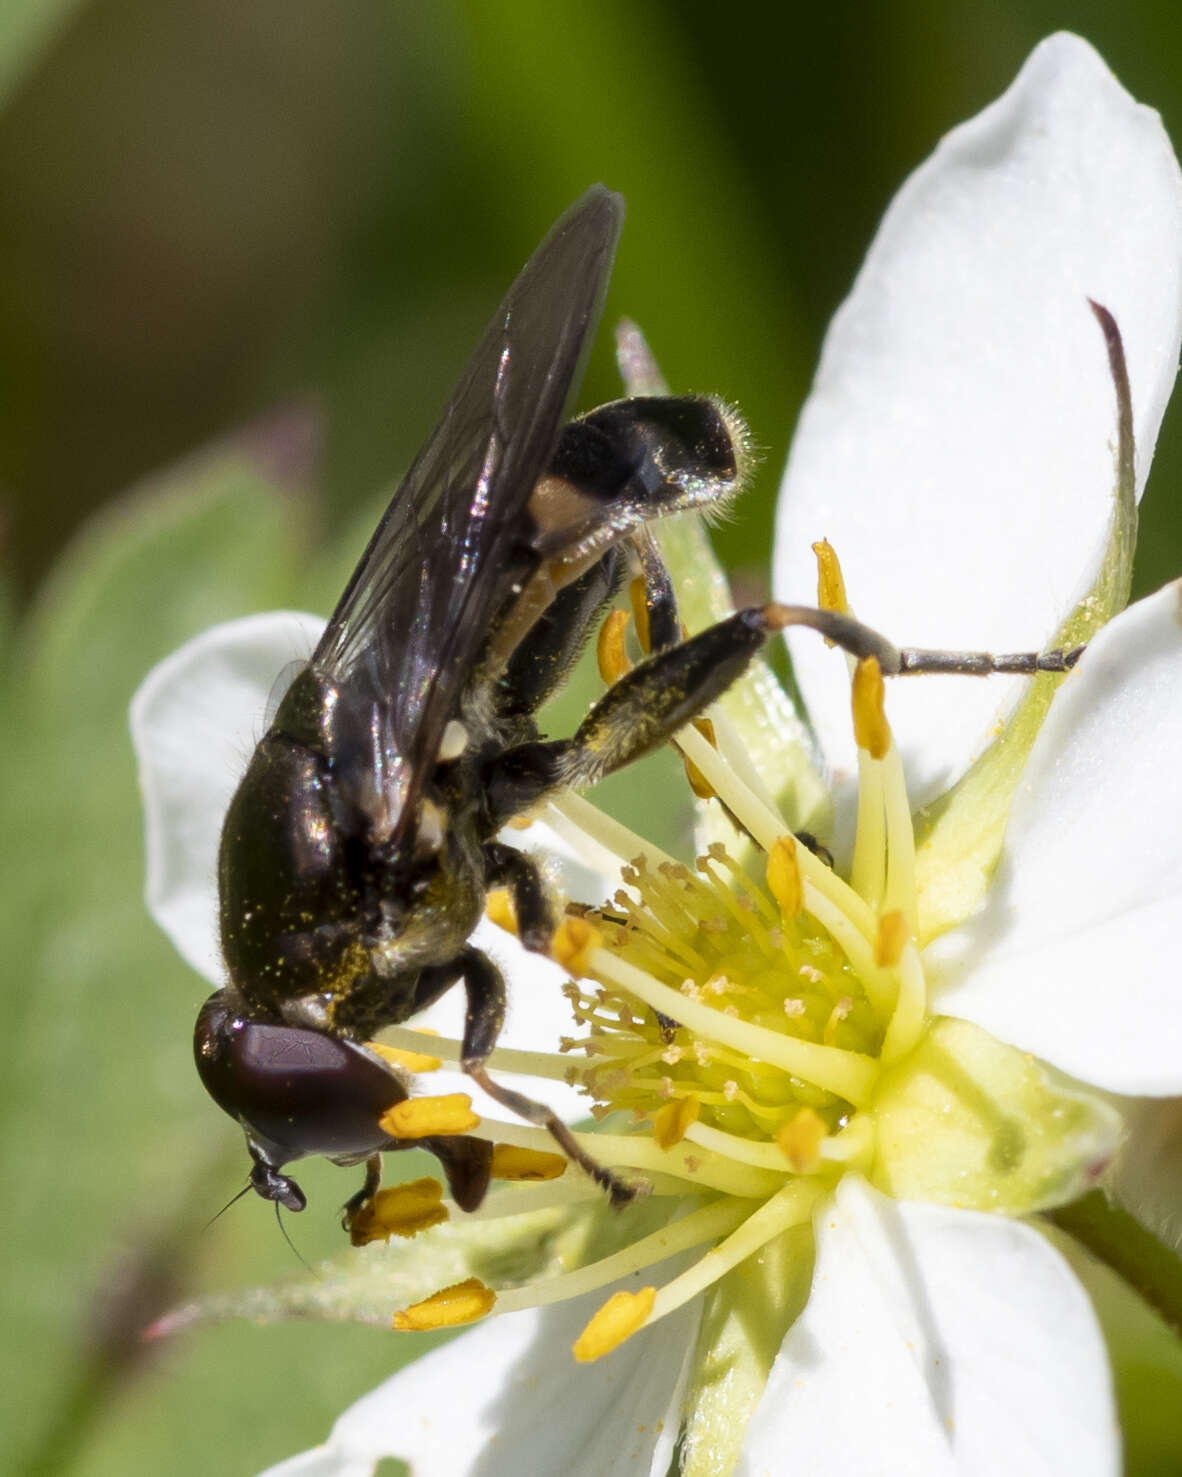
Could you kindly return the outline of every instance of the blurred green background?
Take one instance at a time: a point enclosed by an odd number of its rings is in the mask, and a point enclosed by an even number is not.
[[[324,1436],[335,1412],[392,1368],[404,1345],[365,1328],[225,1326],[143,1352],[134,1333],[150,1314],[195,1286],[226,1287],[294,1269],[270,1215],[252,1200],[199,1237],[198,1227],[242,1182],[241,1141],[202,1095],[188,1056],[192,1018],[206,989],[173,955],[142,911],[140,821],[125,721],[127,698],[152,662],[211,621],[279,604],[326,609],[381,494],[422,440],[490,309],[551,220],[593,179],[625,193],[630,211],[607,312],[641,320],[675,388],[719,391],[743,407],[767,456],[756,487],[716,541],[749,588],[765,579],[772,496],[822,334],[895,187],[947,129],[1001,92],[1039,37],[1064,25],[1092,39],[1127,87],[1182,137],[1177,8],[1172,2],[947,4],[945,0],[771,8],[688,0],[396,4],[396,0],[8,0],[0,9],[0,512],[3,678],[0,760],[5,1068],[0,1088],[6,1202],[0,1448],[5,1471],[249,1473]],[[1131,1472],[1174,1474],[1182,1439],[1177,1380],[1151,1329],[1117,1313],[1121,1388],[1137,1406]],[[1177,410],[1166,420],[1143,517],[1139,590],[1182,570],[1182,434]],[[327,1166],[302,1174],[313,1208],[292,1230],[308,1259],[335,1249],[342,1176]],[[593,359],[583,403],[617,393],[606,343]]]

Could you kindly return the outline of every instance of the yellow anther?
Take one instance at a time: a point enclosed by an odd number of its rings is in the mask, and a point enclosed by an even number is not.
[[[682,758],[688,783],[696,797],[702,799],[716,798],[716,792],[696,765],[687,758]],[[709,719],[702,718],[694,721],[693,726],[712,747],[717,748],[714,726]]]
[[[582,1363],[592,1362],[612,1351],[643,1326],[652,1310],[656,1293],[655,1287],[646,1287],[636,1292],[618,1291],[609,1298],[590,1320],[572,1347],[575,1360]]]
[[[609,685],[613,684],[631,670],[631,663],[625,650],[625,639],[628,622],[628,613],[621,609],[615,609],[610,612],[600,628],[597,646],[597,657],[599,670],[602,680]]]
[[[781,1126],[776,1135],[777,1142],[792,1168],[798,1173],[806,1173],[815,1168],[820,1161],[821,1145],[828,1136],[828,1128],[816,1111],[809,1106],[801,1106],[791,1119]]]
[[[578,975],[586,974],[590,966],[590,956],[603,943],[603,935],[587,919],[576,916],[567,916],[560,924],[551,941],[551,956],[554,961],[572,973]]]
[[[849,609],[841,567],[835,551],[826,538],[812,544],[812,548],[817,560],[818,572],[817,603],[820,608],[842,614],[849,614]]]
[[[460,1134],[479,1126],[481,1120],[472,1110],[470,1097],[462,1092],[444,1095],[409,1098],[389,1109],[380,1119],[380,1128],[392,1136],[409,1139]]]
[[[670,1149],[682,1141],[689,1127],[698,1119],[700,1111],[700,1101],[694,1094],[667,1102],[656,1114],[653,1121],[653,1136],[660,1149]]]
[[[432,1055],[394,1047],[373,1041],[365,1043],[367,1049],[378,1055],[395,1067],[411,1073],[427,1073],[440,1069],[443,1060]]]
[[[884,702],[884,685],[880,666],[876,658],[868,657],[858,662],[854,673],[852,687],[852,707],[854,734],[857,745],[877,761],[883,759],[889,751],[892,739],[890,727],[885,715]]]
[[[518,930],[517,919],[510,892],[505,888],[498,888],[490,891],[486,896],[485,913],[489,920],[504,931],[516,937]]]
[[[641,648],[646,654],[651,652],[651,638],[648,607],[644,580],[638,576],[629,583],[629,596],[638,639]]]
[[[769,854],[766,870],[766,880],[768,888],[779,905],[782,917],[789,918],[798,916],[803,906],[803,883],[796,855],[797,842],[790,836],[783,836],[775,842]]]
[[[909,938],[909,932],[904,914],[898,910],[893,910],[882,915],[878,922],[874,948],[875,963],[881,967],[892,968],[898,964]]]
[[[471,1323],[487,1315],[496,1303],[496,1294],[477,1278],[474,1277],[440,1290],[430,1297],[395,1314],[391,1325],[398,1331],[427,1331]]]
[[[491,1176],[495,1179],[509,1181],[541,1181],[555,1179],[563,1175],[568,1162],[563,1155],[502,1143],[494,1144],[491,1166]]]
[[[442,1204],[442,1184],[434,1178],[424,1178],[379,1191],[372,1201],[355,1215],[349,1225],[351,1241],[354,1246],[361,1246],[377,1240],[388,1240],[392,1235],[409,1238],[430,1227],[449,1220],[448,1210]]]

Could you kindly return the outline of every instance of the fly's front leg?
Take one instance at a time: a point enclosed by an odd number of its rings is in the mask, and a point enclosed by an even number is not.
[[[467,1007],[461,1051],[461,1068],[493,1099],[527,1121],[547,1130],[568,1158],[577,1164],[607,1192],[613,1205],[622,1206],[634,1198],[637,1191],[592,1158],[580,1145],[561,1119],[546,1105],[503,1086],[490,1077],[484,1064],[495,1045],[504,1022],[506,1006],[505,984],[499,970],[484,954],[474,948],[466,948],[456,961],[463,974],[467,999]]]
[[[509,845],[493,841],[484,848],[489,870],[489,881],[493,886],[506,886],[511,896],[521,944],[529,951],[547,953],[555,927],[555,922],[540,871],[531,857]]]

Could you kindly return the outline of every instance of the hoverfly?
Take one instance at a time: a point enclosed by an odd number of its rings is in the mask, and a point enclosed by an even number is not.
[[[225,816],[219,856],[221,946],[230,982],[203,1005],[194,1033],[198,1072],[214,1100],[243,1127],[252,1163],[250,1183],[260,1196],[299,1211],[306,1198],[283,1166],[309,1154],[367,1167],[365,1186],[346,1206],[346,1220],[377,1189],[381,1152],[416,1145],[434,1151],[462,1208],[478,1206],[489,1181],[490,1146],[460,1137],[398,1141],[377,1127],[382,1113],[408,1096],[400,1074],[364,1044],[381,1026],[403,1022],[462,980],[467,1000],[461,1067],[496,1100],[541,1125],[619,1201],[632,1192],[585,1155],[550,1109],[500,1086],[484,1069],[505,1017],[505,986],[496,965],[468,943],[491,886],[508,887],[526,948],[545,950],[555,921],[535,863],[497,838],[504,825],[559,788],[586,785],[661,744],[729,686],[765,638],[761,612],[749,611],[682,643],[673,589],[647,525],[656,516],[723,503],[742,480],[746,430],[731,410],[704,396],[623,399],[566,422],[600,313],[623,216],[622,198],[596,185],[559,219],[510,288],[431,435],[395,493],[307,665],[295,676],[255,752]],[[534,715],[563,680],[631,565],[643,577],[653,656],[605,693],[570,740],[543,741]]]
[[[750,607],[683,641],[673,589],[648,523],[670,513],[722,506],[739,488],[747,459],[745,426],[722,402],[702,396],[626,398],[566,421],[603,302],[624,211],[621,197],[595,185],[562,216],[512,284],[431,435],[395,493],[310,659],[288,687],[228,807],[219,850],[220,941],[230,983],[205,1001],[194,1031],[198,1073],[215,1102],[244,1128],[256,1193],[295,1212],[307,1202],[284,1166],[312,1154],[342,1165],[367,1164],[364,1185],[346,1204],[346,1224],[378,1188],[381,1153],[413,1146],[434,1152],[462,1209],[479,1206],[490,1179],[491,1145],[456,1135],[398,1140],[378,1126],[383,1113],[409,1096],[401,1074],[366,1044],[382,1026],[401,1023],[462,981],[467,997],[460,1065],[492,1098],[547,1130],[621,1204],[635,1192],[588,1156],[549,1108],[502,1086],[485,1070],[505,1017],[505,985],[497,966],[469,942],[492,886],[509,889],[524,946],[545,952],[556,920],[534,861],[498,837],[504,826],[562,788],[588,785],[668,741],[734,683],[769,634],[791,623],[810,625],[857,656],[875,655],[884,671],[1065,671],[1078,652],[996,658],[974,653],[901,652],[849,617],[799,606]],[[652,654],[608,689],[570,739],[543,739],[535,714],[564,679],[631,566],[641,572]]]

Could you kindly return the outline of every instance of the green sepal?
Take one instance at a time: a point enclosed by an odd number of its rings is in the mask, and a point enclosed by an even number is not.
[[[875,1187],[900,1200],[926,1201],[969,1209],[1022,1215],[1068,1203],[1091,1189],[1118,1147],[1125,1128],[1119,1113],[1104,1100],[1065,1081],[1036,1058],[1000,1042],[979,1027],[964,1020],[940,1016],[914,1050],[883,1075],[873,1106],[877,1153],[868,1178]]]
[[[804,1307],[810,1291],[815,1254],[813,1225],[804,1224],[788,1229],[727,1274],[708,1294],[694,1357],[679,1477],[725,1477],[736,1468],[748,1425],[765,1388],[770,1370],[789,1329]]]

